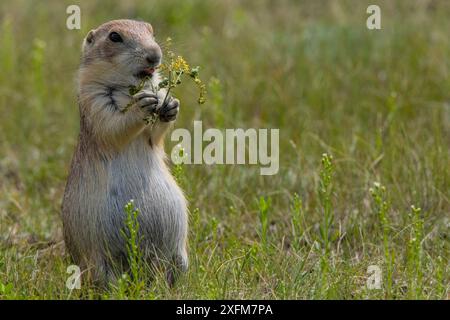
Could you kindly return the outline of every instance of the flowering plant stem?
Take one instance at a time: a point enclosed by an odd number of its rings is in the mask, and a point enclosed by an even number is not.
[[[166,92],[162,103],[162,107],[167,103],[171,90],[181,84],[183,75],[187,75],[192,79],[199,89],[198,103],[201,104],[205,103],[206,87],[199,77],[199,67],[191,67],[182,56],[175,57],[175,54],[170,50],[168,50],[169,61],[161,65],[159,68],[161,72],[167,71],[167,76],[165,77],[154,87],[152,82],[150,81],[151,90],[156,94],[160,90],[165,88]],[[130,95],[132,96],[143,89],[150,78],[146,77],[136,86],[130,86],[129,91]],[[154,123],[159,112],[157,110],[154,116],[143,119],[149,123]],[[132,100],[126,107],[121,110],[124,114],[132,106],[133,102]],[[169,47],[171,43],[170,37],[167,41],[167,47]]]

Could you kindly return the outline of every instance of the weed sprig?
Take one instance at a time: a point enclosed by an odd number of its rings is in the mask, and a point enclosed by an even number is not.
[[[151,91],[156,94],[162,89],[166,89],[166,91],[162,105],[165,104],[171,91],[182,84],[182,79],[185,78],[192,79],[195,85],[198,87],[199,95],[197,100],[198,104],[204,104],[206,101],[206,86],[199,77],[199,66],[191,67],[181,55],[176,55],[170,48],[172,44],[171,37],[166,40],[167,55],[168,57],[168,62],[162,64],[158,69],[163,75],[162,79],[155,87],[148,77],[143,78],[137,86],[129,86],[129,94],[133,96],[144,88],[147,83],[150,83]],[[154,114],[153,116],[143,119],[148,123],[155,123],[158,114]],[[133,104],[133,100],[121,110],[125,114]]]

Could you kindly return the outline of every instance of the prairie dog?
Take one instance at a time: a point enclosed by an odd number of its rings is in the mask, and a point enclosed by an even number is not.
[[[168,282],[173,282],[176,271],[184,271],[189,267],[186,247],[188,222],[187,215],[187,204],[183,193],[174,180],[164,162],[163,139],[172,122],[176,119],[179,109],[179,100],[171,98],[162,106],[165,93],[160,91],[156,96],[150,89],[149,85],[132,97],[129,93],[129,85],[137,86],[143,77],[150,76],[155,87],[160,82],[155,68],[161,63],[162,53],[154,38],[152,26],[148,23],[131,20],[112,20],[89,32],[83,42],[81,63],[78,76],[78,97],[80,117],[80,131],[77,145],[72,161],[62,205],[63,230],[66,246],[75,263],[88,271],[98,283],[105,284],[116,279],[118,266],[121,272],[127,271],[127,255],[126,242],[122,233],[125,217],[124,206],[131,198],[140,212],[138,218],[140,224],[141,248],[145,258],[150,262],[160,259],[168,260],[173,266],[168,273]],[[144,118],[158,110],[158,119],[153,126],[147,124]],[[132,105],[126,113],[120,111],[132,101]]]

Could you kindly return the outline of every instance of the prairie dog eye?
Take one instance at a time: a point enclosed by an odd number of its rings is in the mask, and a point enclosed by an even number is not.
[[[116,32],[111,32],[109,35],[109,39],[113,42],[123,42],[123,40],[121,36]]]

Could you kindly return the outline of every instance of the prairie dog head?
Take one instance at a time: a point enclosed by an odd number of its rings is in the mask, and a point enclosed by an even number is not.
[[[80,71],[80,83],[100,82],[106,84],[125,86],[138,83],[141,79],[147,76],[152,77],[155,70],[161,62],[162,57],[162,53],[161,49],[155,40],[152,27],[149,23],[131,20],[114,20],[103,24],[96,29],[90,31],[84,40],[82,50],[82,57]]]

